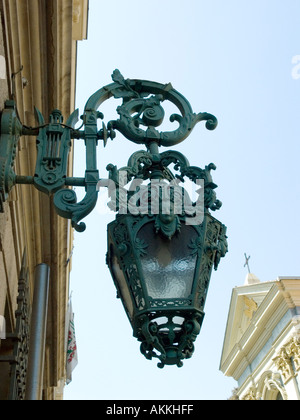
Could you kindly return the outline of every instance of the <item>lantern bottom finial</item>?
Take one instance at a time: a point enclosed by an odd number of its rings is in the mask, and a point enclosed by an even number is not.
[[[203,311],[196,314],[177,312],[170,314],[145,314],[139,317],[138,323],[139,327],[136,336],[141,343],[140,351],[147,359],[158,358],[160,361],[157,366],[162,369],[165,365],[176,365],[179,367],[183,366],[183,360],[192,357],[194,350],[194,343],[200,331],[204,315]]]

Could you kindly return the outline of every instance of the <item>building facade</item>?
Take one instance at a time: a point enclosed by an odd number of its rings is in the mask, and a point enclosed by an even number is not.
[[[230,305],[221,359],[220,370],[227,376],[233,377],[237,382],[237,386],[230,399],[251,400],[300,400],[300,277],[279,277],[276,281],[261,282],[254,274],[248,274],[244,285],[233,289]]]
[[[33,297],[35,268],[38,264],[45,263],[50,267],[50,281],[45,352],[44,359],[43,400],[61,399],[66,375],[66,317],[69,292],[69,275],[70,271],[73,234],[69,221],[56,215],[51,197],[38,191],[32,185],[16,185],[5,201],[0,196],[0,339],[0,399],[24,399],[26,384],[26,374],[31,321],[30,317]],[[77,41],[87,38],[88,0],[0,0],[0,112],[2,113],[5,100],[9,99],[14,101],[19,118],[24,126],[37,127],[34,112],[34,106],[42,113],[46,122],[53,109],[59,109],[66,118],[73,112],[75,104],[76,64]],[[17,175],[34,176],[36,154],[36,137],[21,136],[16,152],[15,171]],[[0,172],[6,162],[3,153],[0,157]],[[72,157],[68,163],[68,174],[72,174]]]

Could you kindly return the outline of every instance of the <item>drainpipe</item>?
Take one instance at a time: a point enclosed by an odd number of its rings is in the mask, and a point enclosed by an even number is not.
[[[50,270],[49,265],[41,264],[35,267],[35,281],[30,333],[29,350],[27,374],[25,400],[42,400],[44,365],[46,334],[48,303],[49,278]]]

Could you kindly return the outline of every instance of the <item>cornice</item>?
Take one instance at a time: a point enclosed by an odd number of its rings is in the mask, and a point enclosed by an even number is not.
[[[73,7],[73,12],[72,19],[73,25],[72,36],[73,40],[80,40],[87,39],[88,21],[89,0],[74,0]]]
[[[273,282],[269,291],[254,315],[248,327],[238,342],[233,347],[227,356],[222,355],[221,364],[220,368],[225,375],[232,376],[237,380],[247,367],[257,356],[270,338],[275,327],[289,309],[285,302],[281,293],[277,286],[276,282]]]
[[[24,69],[15,76],[15,86],[11,88],[11,94],[15,91],[15,98],[20,118],[23,124],[35,126],[34,113],[34,105],[38,108],[47,120],[52,109],[59,108],[66,119],[75,108],[76,58],[77,39],[81,39],[77,33],[75,37],[76,25],[81,25],[81,34],[84,38],[87,24],[88,0],[80,1],[79,21],[74,22],[76,0],[29,0],[25,1],[11,0],[1,0],[3,8],[6,50],[8,51],[7,61],[10,75]],[[42,262],[50,265],[51,277],[47,341],[51,356],[51,367],[46,376],[46,386],[56,386],[59,379],[65,376],[65,318],[68,293],[69,272],[71,264],[67,264],[67,260],[71,253],[72,245],[72,232],[69,221],[61,218],[55,213],[51,199],[29,186],[17,185],[11,197],[15,198],[10,204],[16,244],[21,248],[27,247],[29,267],[32,280],[35,266]],[[20,142],[16,166],[16,172],[23,175],[33,175],[35,170],[36,148],[35,139],[23,136]],[[69,163],[69,174],[72,175],[72,157]],[[27,87],[23,85],[22,78],[27,78]]]
[[[232,292],[225,334],[220,365],[220,369],[222,370],[222,366],[224,362],[227,358],[231,356],[235,348],[233,343],[239,342],[241,336],[237,340],[239,324],[243,315],[243,312],[245,304],[245,297],[249,299],[254,299],[254,301],[261,303],[261,302],[273,286],[275,282],[265,282],[251,285],[235,287]],[[255,312],[254,317],[252,316],[251,320],[253,323],[257,316]]]
[[[278,287],[284,297],[287,304],[289,308],[300,307],[300,277],[295,276],[293,277],[278,277],[277,282]]]

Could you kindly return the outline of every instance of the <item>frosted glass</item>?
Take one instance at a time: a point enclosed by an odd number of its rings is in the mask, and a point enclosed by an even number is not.
[[[185,259],[173,261],[165,267],[162,267],[157,260],[148,258],[144,259],[143,266],[144,275],[147,280],[146,282],[148,295],[154,299],[177,298],[188,298],[191,292],[195,265],[195,257],[191,257]]]
[[[130,294],[126,280],[124,274],[119,265],[117,258],[114,254],[112,245],[110,248],[111,257],[110,264],[113,276],[119,287],[120,292],[123,304],[127,309],[130,319],[132,318],[133,314],[133,306]]]
[[[145,250],[148,253],[141,258],[143,272],[148,294],[151,298],[156,299],[188,298],[192,290],[197,255],[191,255],[191,250],[188,246],[191,242],[191,240],[196,238],[197,234],[194,228],[184,225],[180,233],[175,236],[170,240],[163,237],[160,233],[155,234],[153,224],[149,223],[141,229],[138,236],[146,242],[148,246]]]

